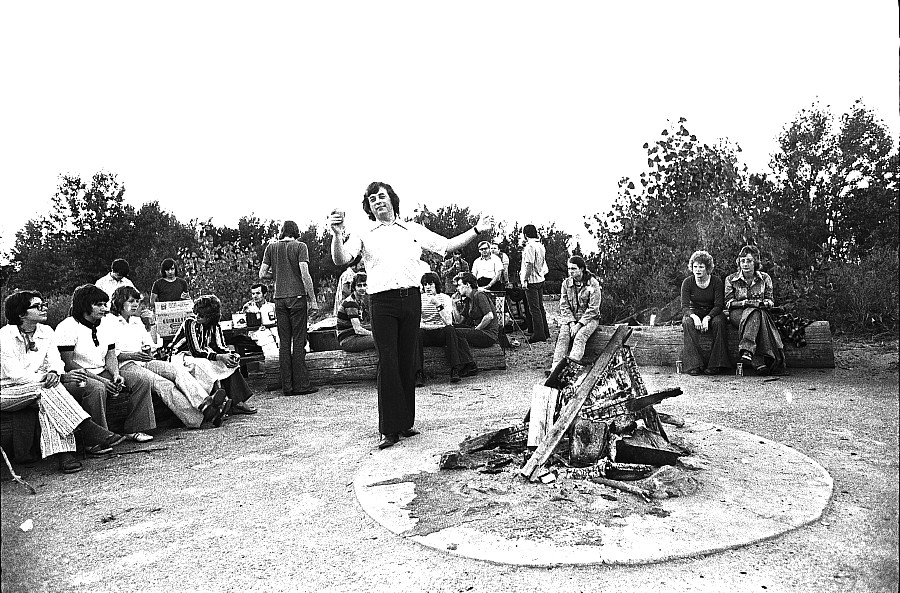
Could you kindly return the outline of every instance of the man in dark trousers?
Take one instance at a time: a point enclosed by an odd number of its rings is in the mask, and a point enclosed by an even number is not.
[[[296,222],[288,220],[283,223],[278,240],[267,244],[259,272],[259,279],[275,279],[274,299],[279,340],[279,357],[283,395],[305,395],[319,391],[311,383],[305,361],[307,337],[308,312],[318,308],[308,264],[309,258],[306,244],[298,240],[300,233]]]
[[[545,276],[548,271],[546,263],[546,252],[545,248],[538,238],[536,227],[531,224],[523,226],[523,233],[526,239],[526,243],[523,250],[520,277],[522,286],[525,290],[531,324],[532,334],[528,343],[543,342],[549,339],[549,329],[543,302],[543,291]]]

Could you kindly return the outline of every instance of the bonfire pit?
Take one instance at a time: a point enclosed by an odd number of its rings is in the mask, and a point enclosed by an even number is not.
[[[524,481],[551,483],[560,478],[587,480],[638,496],[645,500],[682,496],[696,492],[699,482],[683,470],[693,464],[678,463],[680,458],[691,453],[685,443],[671,441],[663,426],[664,421],[679,424],[680,420],[657,413],[653,405],[682,393],[681,388],[671,388],[653,393],[648,393],[629,347],[625,343],[632,332],[628,326],[619,326],[593,365],[583,365],[566,358],[554,369],[544,385],[533,386],[531,405],[523,423],[465,439],[457,450],[445,452],[441,457],[441,470],[476,469],[484,474],[517,471]]]

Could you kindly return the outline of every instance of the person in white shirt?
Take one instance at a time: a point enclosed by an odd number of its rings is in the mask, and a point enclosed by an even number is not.
[[[278,348],[278,342],[277,319],[276,315],[275,304],[267,300],[268,287],[260,282],[252,285],[250,290],[251,300],[246,302],[242,307],[243,313],[251,313],[259,316],[260,324],[259,329],[248,331],[248,336],[265,351],[269,347]]]
[[[151,389],[188,428],[199,428],[204,421],[210,421],[215,426],[220,426],[226,395],[223,389],[209,396],[204,388],[183,365],[155,359],[152,354],[153,344],[150,334],[138,316],[141,295],[134,287],[121,287],[112,294],[110,314],[101,323],[113,325],[116,338],[117,358],[121,369],[129,368],[134,373],[143,374],[151,384]]]
[[[0,410],[14,412],[33,405],[37,407],[40,430],[40,447],[42,458],[56,455],[60,471],[71,474],[82,470],[82,463],[71,453],[76,450],[75,432],[80,432],[88,446],[87,451],[92,454],[112,453],[112,447],[124,440],[123,436],[111,432],[97,425],[65,389],[65,384],[76,384],[86,378],[82,370],[76,370],[66,373],[55,343],[54,330],[47,325],[47,306],[39,292],[26,290],[12,293],[4,300],[4,311],[8,324],[0,328]]]
[[[509,275],[509,267],[510,263],[509,256],[505,253],[501,252],[498,243],[491,243],[490,248],[491,255],[498,258],[501,260],[503,267],[503,273],[498,284],[502,289],[506,289],[512,286]]]
[[[111,265],[111,271],[106,275],[97,280],[94,285],[98,288],[102,290],[110,297],[116,289],[122,286],[134,286],[130,279],[127,278],[130,268],[129,263],[124,259],[119,258],[113,261]]]
[[[526,239],[526,243],[523,250],[520,277],[521,283],[525,291],[529,316],[526,322],[526,330],[530,329],[533,335],[528,339],[528,343],[543,342],[549,340],[549,328],[543,301],[543,292],[545,276],[548,271],[546,261],[546,253],[545,248],[538,238],[538,234],[535,225],[528,224],[523,227],[523,233]]]
[[[491,249],[489,241],[482,241],[478,244],[480,256],[474,260],[471,267],[471,272],[476,278],[479,288],[486,290],[503,290],[503,285],[502,281],[503,273],[503,264],[501,259],[491,254]]]
[[[400,220],[399,198],[389,184],[374,181],[366,189],[362,202],[363,210],[374,223],[369,229],[352,235],[345,243],[344,213],[336,208],[328,218],[332,233],[331,254],[335,265],[346,265],[360,253],[368,274],[368,286],[372,311],[372,329],[379,354],[377,379],[380,441],[378,447],[383,449],[396,444],[401,436],[409,437],[419,433],[413,427],[415,416],[415,392],[421,300],[419,285],[422,270],[420,262],[423,249],[442,255],[464,246],[477,237],[480,228],[486,231],[492,224],[492,217],[482,217],[473,228],[451,239],[445,238],[417,223]]]
[[[83,370],[85,377],[84,385],[67,385],[68,389],[98,425],[107,428],[106,408],[108,399],[128,395],[127,416],[124,423],[124,429],[128,438],[137,442],[146,442],[154,438],[145,432],[155,428],[156,424],[150,382],[143,376],[119,367],[116,349],[116,338],[110,325],[103,327],[101,322],[108,312],[109,301],[107,293],[91,284],[86,284],[75,289],[72,298],[71,316],[63,320],[56,328],[57,345],[66,371]]]

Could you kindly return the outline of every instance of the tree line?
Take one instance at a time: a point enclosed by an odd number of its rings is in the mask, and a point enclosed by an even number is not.
[[[735,270],[734,257],[743,244],[758,244],[764,255],[764,268],[776,279],[776,299],[800,316],[831,321],[834,328],[873,333],[898,330],[898,138],[859,100],[836,120],[830,110],[814,103],[783,128],[766,172],[751,172],[739,161],[740,145],[726,139],[708,144],[687,130],[685,118],[670,122],[655,141],[646,143],[647,167],[637,178],[622,178],[609,212],[585,215],[585,225],[599,249],[585,256],[589,266],[599,277],[604,287],[603,321],[608,323],[643,313],[642,319],[676,298],[690,253],[701,248],[715,257],[717,273],[723,276]],[[174,257],[194,294],[217,293],[226,312],[238,310],[255,278],[266,243],[277,235],[279,222],[246,215],[233,228],[195,219],[184,223],[152,201],[137,209],[124,203],[125,186],[114,173],[100,172],[88,180],[62,174],[49,212],[30,219],[18,233],[7,265],[0,270],[4,295],[13,288],[35,288],[64,302],[76,285],[94,281],[109,271],[110,261],[120,256],[131,263],[131,280],[142,290],[149,290],[163,258]],[[300,237],[309,247],[311,273],[322,295],[330,295],[340,271],[331,260],[329,230],[310,224]],[[540,228],[550,269],[546,293],[558,292],[570,252],[581,253],[571,236],[552,225]],[[420,204],[412,219],[443,235],[452,236],[474,225],[479,214],[457,205],[433,210]],[[517,221],[511,228],[499,227],[493,238],[511,259],[510,276],[517,279],[521,256],[521,226]],[[478,256],[476,243],[463,249],[463,258],[470,262]],[[441,258],[433,257],[428,262],[438,271]]]

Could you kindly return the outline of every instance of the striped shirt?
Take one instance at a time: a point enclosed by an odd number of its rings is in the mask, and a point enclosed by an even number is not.
[[[361,307],[352,296],[342,301],[337,314],[336,329],[339,342],[347,337],[355,335],[351,319],[358,318],[363,326],[369,329],[369,311],[365,306]]]
[[[187,318],[182,324],[172,342],[172,353],[185,352],[196,358],[205,358],[213,360],[216,354],[228,353],[220,326],[216,323],[207,327],[199,323],[193,318]]]
[[[420,327],[425,328],[442,327],[448,325],[452,325],[452,301],[449,295],[445,294],[438,294],[432,297],[423,293],[421,299],[421,320]],[[439,306],[443,307],[439,310]]]

